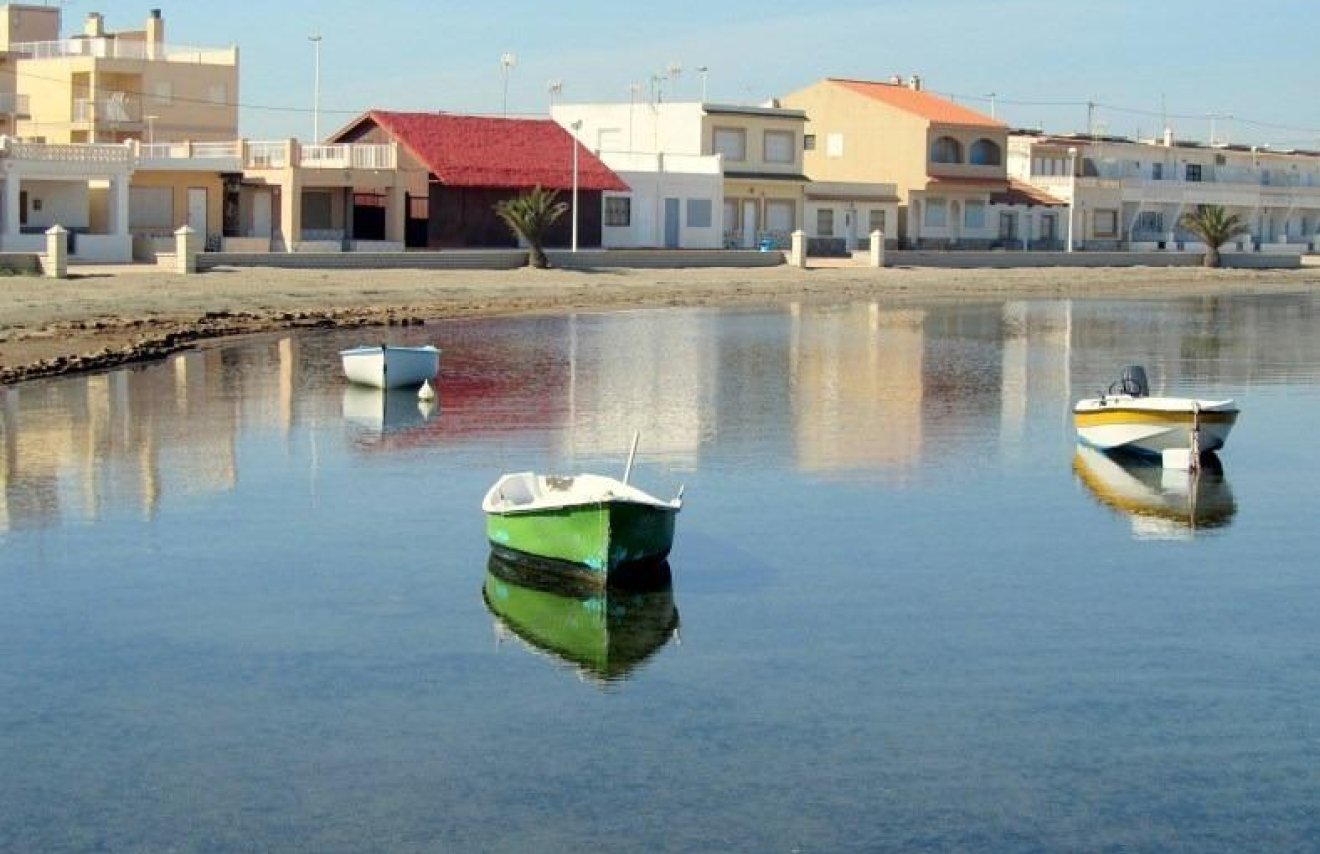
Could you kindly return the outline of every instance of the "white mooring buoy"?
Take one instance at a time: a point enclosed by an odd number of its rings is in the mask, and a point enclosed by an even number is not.
[[[418,396],[419,400],[433,401],[437,397],[434,388],[430,385],[429,380],[425,380],[418,391]]]

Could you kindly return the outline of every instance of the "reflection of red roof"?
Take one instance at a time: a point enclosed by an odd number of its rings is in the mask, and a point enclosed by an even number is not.
[[[1004,178],[956,177],[935,176],[929,178],[928,189],[934,189],[945,191],[964,189],[980,191],[1007,191],[1010,182]]]
[[[829,78],[833,83],[906,112],[914,114],[935,123],[1005,129],[1007,125],[985,115],[925,91],[900,84]]]
[[[468,116],[440,113],[411,113],[371,111],[363,118],[376,124],[398,142],[443,183],[450,186],[527,189],[536,186],[564,191],[573,187],[573,145],[578,145],[578,187],[584,190],[627,190],[629,186],[566,130],[551,120]]]
[[[1009,188],[1005,191],[991,194],[990,200],[992,204],[1028,206],[1064,206],[1066,203],[1029,184],[1010,179]]]

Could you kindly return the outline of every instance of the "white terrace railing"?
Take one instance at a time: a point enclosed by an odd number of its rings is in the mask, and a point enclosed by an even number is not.
[[[69,144],[30,143],[13,140],[5,140],[4,153],[11,158],[44,162],[126,164],[132,161],[132,150],[125,145],[108,143],[100,144],[77,143]]]
[[[81,57],[159,61],[193,64],[236,65],[237,61],[237,48],[207,48],[153,43],[135,39],[101,38],[75,38],[53,41],[16,43],[10,46],[10,51],[34,59]]]
[[[134,140],[127,143],[86,143],[64,144],[31,143],[0,137],[0,155],[15,159],[52,162],[133,163],[149,168],[244,169],[285,169],[295,162],[304,169],[361,169],[394,170],[397,163],[397,147],[393,144],[330,144],[302,145],[292,141],[272,142],[219,141],[142,143]]]
[[[308,144],[300,147],[299,164],[306,168],[361,169],[394,169],[396,163],[395,146],[387,144]]]

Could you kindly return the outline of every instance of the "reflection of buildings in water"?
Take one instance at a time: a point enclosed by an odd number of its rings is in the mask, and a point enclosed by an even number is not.
[[[1190,539],[1197,531],[1228,526],[1236,512],[1236,503],[1217,457],[1208,456],[1200,471],[1194,472],[1163,468],[1159,461],[1120,453],[1107,453],[1079,443],[1074,456],[1074,471],[1098,501],[1130,517],[1134,539]]]
[[[1053,428],[1059,420],[1048,416],[1069,412],[1072,406],[1070,383],[1070,345],[1072,306],[1071,301],[1033,302],[1008,302],[1003,305],[1002,314],[1001,448],[1015,448],[1022,455],[1030,454],[1034,445],[1027,434],[1032,424]]]
[[[640,453],[644,459],[694,466],[713,411],[714,318],[701,311],[640,312],[611,316],[606,323],[582,323],[576,315],[569,317],[568,454],[572,457],[625,456],[634,432],[641,432]],[[592,358],[579,359],[579,353],[593,353]],[[605,359],[602,354],[624,354]]]
[[[608,682],[626,679],[655,654],[677,633],[679,622],[667,565],[661,565],[652,585],[648,589],[626,591],[586,584],[575,584],[553,574],[526,568],[491,554],[483,587],[483,600],[496,621],[497,638],[510,633],[522,640],[530,649],[547,654],[576,668],[580,675],[593,681]]]
[[[821,472],[900,471],[914,468],[920,461],[923,439],[922,412],[925,354],[924,311],[882,311],[875,303],[822,307],[794,304],[791,309],[790,371],[793,416],[798,466],[804,470]]]
[[[221,372],[221,352],[215,350],[181,355],[164,364],[64,379],[6,390],[4,412],[4,527],[36,527],[53,524],[66,515],[97,520],[107,507],[136,506],[151,519],[165,495],[232,489],[237,479],[236,444],[238,397],[215,392]]]

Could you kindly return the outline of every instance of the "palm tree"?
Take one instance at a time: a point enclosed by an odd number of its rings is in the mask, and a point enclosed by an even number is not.
[[[543,243],[546,232],[568,209],[568,204],[557,200],[558,192],[537,187],[519,196],[497,202],[494,207],[496,213],[508,226],[514,234],[526,242],[529,247],[529,264],[534,268],[543,269],[549,266],[543,247]]]
[[[1219,267],[1221,262],[1219,247],[1238,236],[1249,233],[1249,229],[1237,214],[1228,214],[1222,206],[1214,205],[1202,205],[1196,211],[1184,214],[1179,223],[1181,227],[1198,237],[1208,247],[1204,257],[1204,267]]]

